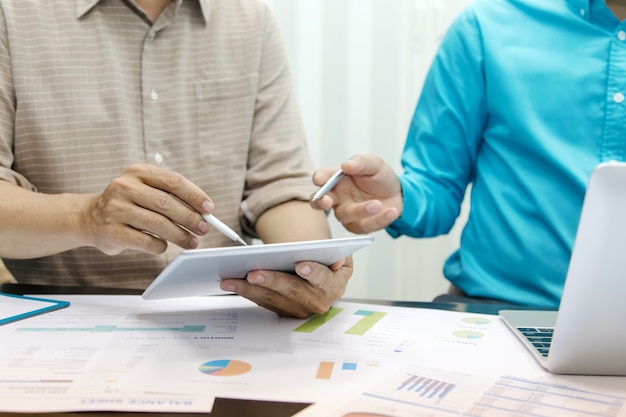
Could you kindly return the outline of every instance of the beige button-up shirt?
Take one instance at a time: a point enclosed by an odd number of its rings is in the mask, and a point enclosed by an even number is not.
[[[175,0],[152,25],[132,1],[69,0],[65,1],[0,0],[0,178],[41,193],[98,193],[131,163],[145,162],[180,172],[207,192],[216,204],[214,214],[238,232],[252,235],[257,217],[270,207],[292,199],[306,200],[313,190],[311,179],[312,167],[292,89],[285,53],[277,26],[265,4],[256,0]],[[27,260],[3,260],[19,282],[146,287],[179,250],[171,245],[165,255],[157,256],[131,251],[110,258],[93,248],[83,248],[43,258]],[[231,241],[214,230],[201,239],[201,247],[232,245]]]

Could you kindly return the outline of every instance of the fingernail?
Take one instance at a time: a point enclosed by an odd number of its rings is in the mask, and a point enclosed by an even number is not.
[[[370,214],[374,214],[378,213],[380,208],[378,204],[374,203],[371,203],[366,206],[366,208],[368,213]]]
[[[206,221],[202,221],[198,223],[198,227],[197,228],[200,233],[204,233],[208,232],[209,228],[209,226],[207,222]]]
[[[387,212],[385,215],[385,219],[389,221],[395,220],[396,216],[397,216],[396,212],[392,210],[392,211]]]
[[[214,207],[212,202],[208,201],[204,201],[202,205],[202,209],[204,213],[207,213],[213,210]]]
[[[222,284],[220,285],[222,290],[232,292],[236,292],[236,286],[233,284]]]
[[[309,275],[312,271],[311,267],[307,264],[305,265],[299,269],[299,275],[304,276]]]
[[[259,273],[257,274],[255,274],[250,277],[250,282],[254,283],[255,284],[262,284],[265,282],[266,278],[263,274]]]
[[[189,247],[190,249],[194,249],[198,247],[199,246],[199,242],[197,238],[193,237],[189,242]]]

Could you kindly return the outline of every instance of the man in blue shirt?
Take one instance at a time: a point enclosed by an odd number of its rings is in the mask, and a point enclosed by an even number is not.
[[[448,233],[457,218],[466,190],[470,186],[470,214],[461,236],[460,246],[445,262],[444,275],[461,294],[525,305],[558,307],[588,179],[593,168],[602,161],[626,160],[626,0],[477,0],[464,10],[449,29],[431,66],[413,117],[402,158],[404,172],[399,176],[377,156],[355,156],[340,166],[350,176],[340,182],[331,193],[312,205],[319,209],[334,209],[335,215],[350,232],[365,233],[384,228],[393,236],[430,237]],[[318,170],[313,179],[319,186],[333,173],[333,169]]]

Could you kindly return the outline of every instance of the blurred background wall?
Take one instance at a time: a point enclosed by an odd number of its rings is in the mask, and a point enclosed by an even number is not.
[[[442,36],[453,19],[470,1],[464,0],[266,0],[274,12],[283,32],[293,74],[295,88],[313,156],[318,166],[335,166],[354,154],[373,153],[380,155],[400,172],[400,157],[408,127],[426,72]],[[446,236],[418,240],[405,237],[391,239],[384,231],[375,233],[376,243],[355,255],[355,272],[345,297],[406,300],[427,300],[447,290],[448,286],[441,273],[443,262],[457,245],[459,233],[466,211],[465,207],[455,228]],[[335,237],[351,235],[330,216]]]

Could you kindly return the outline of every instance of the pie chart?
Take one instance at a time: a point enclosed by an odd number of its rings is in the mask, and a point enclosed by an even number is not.
[[[216,360],[203,363],[199,368],[200,372],[215,376],[233,376],[243,374],[251,370],[252,366],[246,362],[235,360],[224,359],[220,360]]]
[[[451,334],[459,338],[468,339],[476,339],[481,338],[485,335],[484,334],[480,332],[468,330],[458,330],[460,331],[455,331]]]

